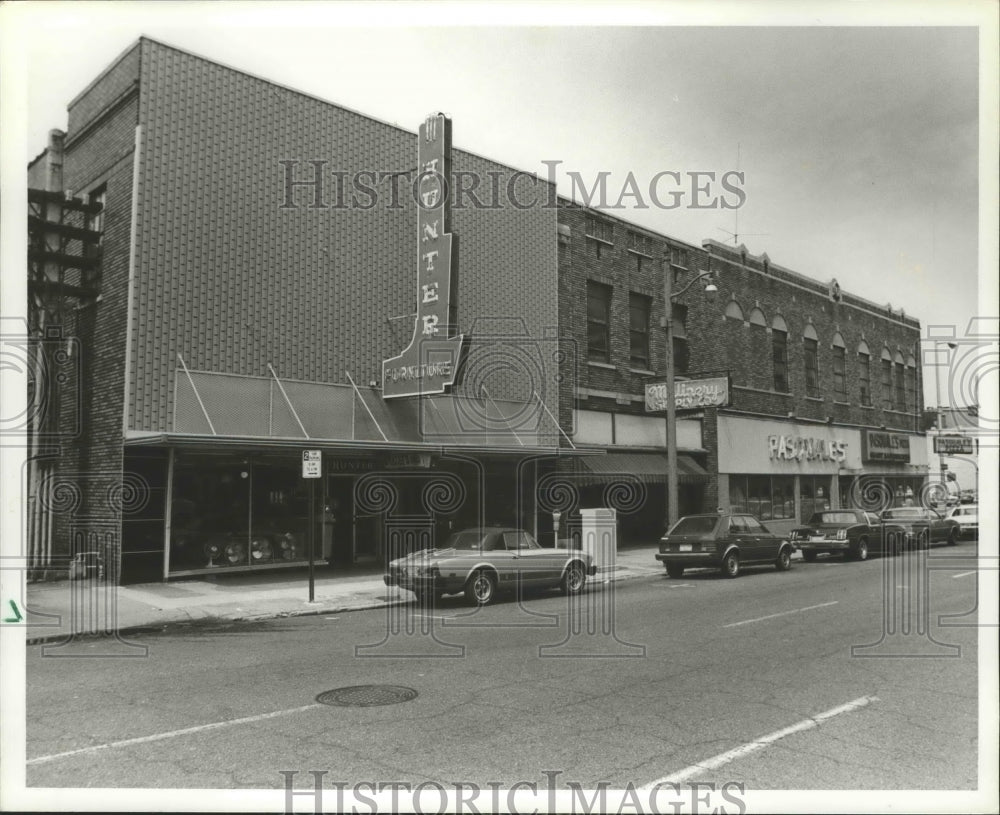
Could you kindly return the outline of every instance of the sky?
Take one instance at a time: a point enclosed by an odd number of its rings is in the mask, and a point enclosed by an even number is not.
[[[617,5],[610,26],[608,9],[578,3],[478,8],[463,4],[237,4],[29,3],[18,9],[14,64],[23,68],[24,162],[41,152],[49,129],[66,127],[66,104],[141,33],[414,131],[432,110],[452,116],[455,146],[543,176],[554,166],[561,194],[574,195],[571,172],[589,188],[606,172],[607,203],[614,205],[632,177],[642,198],[626,197],[615,215],[688,242],[743,242],[751,254],[767,253],[772,262],[825,282],[835,277],[843,289],[879,304],[889,303],[929,325],[953,325],[961,338],[972,316],[996,316],[997,306],[978,289],[995,283],[996,263],[981,255],[997,238],[980,232],[980,178],[990,178],[980,160],[982,112],[996,125],[995,85],[980,96],[980,72],[993,77],[995,41],[972,26],[997,8],[989,3],[869,4],[709,4],[654,3]],[[745,203],[737,209],[692,208],[691,173],[744,172]],[[650,182],[665,170],[680,173],[681,187],[660,175],[659,200],[670,202],[669,189],[686,189],[680,207],[658,207],[648,193]],[[933,376],[925,374],[925,399],[936,404]]]

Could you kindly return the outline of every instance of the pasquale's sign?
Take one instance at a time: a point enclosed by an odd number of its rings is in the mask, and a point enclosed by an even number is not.
[[[881,431],[867,430],[862,432],[862,461],[883,461],[910,462],[910,437],[906,434]]]
[[[771,460],[810,461],[825,461],[840,462],[845,460],[846,454],[847,442],[840,440],[836,440],[788,435],[768,435],[768,447]]]

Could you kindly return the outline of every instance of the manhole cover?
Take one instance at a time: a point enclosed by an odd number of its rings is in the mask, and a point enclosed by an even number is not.
[[[334,706],[355,706],[364,707],[394,704],[409,701],[417,697],[418,692],[411,688],[393,685],[361,685],[339,688],[323,692],[316,697],[316,701],[323,704]]]

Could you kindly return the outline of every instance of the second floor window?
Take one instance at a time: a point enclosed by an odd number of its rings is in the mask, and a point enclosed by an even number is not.
[[[846,349],[841,346],[834,346],[832,350],[833,352],[833,380],[835,396],[845,400],[847,395],[846,380]]]
[[[804,338],[804,355],[806,387],[806,395],[812,397],[819,397],[818,348],[818,341],[810,338]]]
[[[904,366],[902,362],[898,362],[895,366],[894,399],[894,406],[895,410],[905,412],[906,408],[905,382],[904,379]]]
[[[776,392],[788,392],[787,359],[787,333],[773,328],[772,335],[773,387]]]
[[[689,370],[689,354],[688,337],[686,329],[687,313],[687,306],[673,302],[672,309],[673,354],[675,374],[686,374]]]
[[[588,334],[587,343],[588,359],[593,361],[610,362],[610,317],[611,287],[594,281],[587,281],[587,326]]]
[[[892,363],[891,359],[882,359],[881,364],[881,377],[882,405],[885,410],[892,410]]]
[[[907,410],[916,411],[918,406],[917,402],[916,387],[916,370],[915,365],[908,360],[905,370],[905,378],[906,386]]]
[[[859,368],[859,372],[858,376],[860,388],[860,404],[864,406],[872,406],[871,383],[870,354],[858,353]]]
[[[630,291],[629,297],[630,341],[630,364],[634,367],[649,371],[650,365],[649,321],[650,311],[650,297]]]

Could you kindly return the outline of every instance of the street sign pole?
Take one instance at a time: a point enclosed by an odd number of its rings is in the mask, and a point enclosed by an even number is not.
[[[309,534],[308,538],[309,576],[309,603],[314,602],[315,588],[314,548],[315,528],[314,505],[314,496],[315,490],[313,481],[309,481]]]
[[[313,480],[321,478],[322,474],[322,452],[318,450],[304,450],[302,457],[302,477],[308,481],[309,506],[308,513],[308,537],[309,593],[309,603],[314,602],[315,588],[315,491]]]

